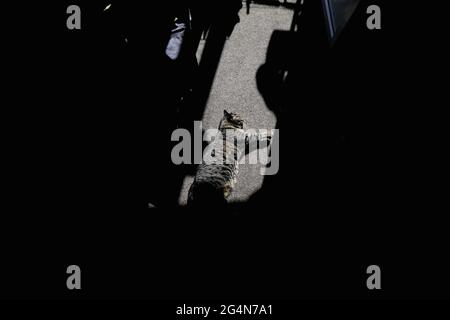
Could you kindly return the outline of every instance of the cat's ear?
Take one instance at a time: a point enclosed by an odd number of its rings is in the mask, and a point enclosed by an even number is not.
[[[224,116],[228,118],[230,117],[230,113],[228,113],[224,108]]]

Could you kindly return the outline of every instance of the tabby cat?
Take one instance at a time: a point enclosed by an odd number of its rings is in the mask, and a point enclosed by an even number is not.
[[[252,151],[250,146],[267,147],[270,143],[272,135],[269,133],[260,133],[248,134],[243,130],[244,126],[244,122],[239,115],[224,110],[224,115],[219,125],[218,132],[213,141],[208,145],[207,149],[211,150],[210,157],[199,166],[193,183],[190,188],[188,196],[188,206],[203,206],[211,204],[227,204],[226,200],[230,195],[236,182],[239,163],[243,156]]]

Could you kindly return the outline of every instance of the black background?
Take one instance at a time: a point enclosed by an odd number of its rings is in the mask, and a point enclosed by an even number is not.
[[[281,137],[280,174],[266,179],[264,187],[248,203],[237,205],[232,216],[173,209],[148,210],[147,204],[158,190],[169,190],[174,169],[170,162],[170,125],[165,121],[172,114],[162,106],[169,92],[164,85],[171,79],[158,60],[163,34],[155,31],[168,20],[164,13],[171,3],[146,4],[133,19],[137,46],[128,51],[104,38],[96,15],[97,7],[87,1],[72,1],[82,8],[82,31],[69,31],[66,27],[66,0],[53,4],[20,4],[5,8],[5,66],[3,134],[5,149],[1,233],[2,252],[0,296],[7,298],[138,298],[191,300],[337,298],[448,298],[448,244],[445,198],[443,119],[433,108],[446,103],[440,98],[445,81],[438,76],[444,69],[439,8],[407,1],[363,1],[333,49],[322,47],[323,31],[313,26],[299,34],[286,54],[302,57],[289,62],[290,77],[282,89],[283,112],[277,116]],[[280,97],[275,77],[264,67],[259,74],[260,89],[267,102]],[[367,5],[378,4],[382,7],[382,30],[370,31],[365,27]],[[82,268],[82,291],[66,290],[66,268],[73,263]],[[366,287],[366,268],[374,263],[382,269],[382,291],[369,291]],[[317,8],[312,5],[304,18],[318,23]],[[275,46],[273,66],[280,54]]]

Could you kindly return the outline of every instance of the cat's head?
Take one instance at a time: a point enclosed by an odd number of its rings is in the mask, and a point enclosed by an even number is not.
[[[244,125],[244,121],[243,120],[238,114],[234,113],[230,113],[225,110],[224,111],[224,115],[221,121],[220,128],[230,128],[243,129]]]

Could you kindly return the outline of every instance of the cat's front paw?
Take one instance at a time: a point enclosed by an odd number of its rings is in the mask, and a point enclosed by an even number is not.
[[[274,130],[269,130],[266,132],[261,133],[259,138],[259,142],[267,145],[271,145],[270,144],[274,135]]]

